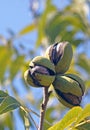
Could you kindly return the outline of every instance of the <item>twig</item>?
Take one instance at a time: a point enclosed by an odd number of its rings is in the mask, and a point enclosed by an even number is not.
[[[40,118],[40,115],[31,109],[25,108],[28,113],[31,112],[36,115],[36,116]],[[52,126],[52,124],[45,119],[44,120],[48,125]]]
[[[30,108],[28,108],[25,106],[21,106],[20,108],[24,111],[30,113],[32,112],[34,114],[38,117],[40,118],[40,115]],[[44,120],[48,125],[52,126],[52,124],[45,119]]]
[[[38,130],[43,130],[44,120],[46,109],[49,97],[48,91],[48,87],[44,87],[43,90],[43,103],[41,104],[40,115],[40,121]]]
[[[38,126],[33,118],[30,113],[31,110],[27,109],[26,107],[20,106],[20,107],[25,113],[25,115],[29,115],[27,116],[31,119],[35,126],[37,130],[38,130]],[[28,128],[25,129],[28,130]]]
[[[38,130],[38,126],[34,120],[30,113],[29,114],[29,115],[31,119],[35,125],[36,129]]]

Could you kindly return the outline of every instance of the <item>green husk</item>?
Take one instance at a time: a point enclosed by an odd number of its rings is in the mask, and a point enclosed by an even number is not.
[[[68,43],[66,43],[64,47],[63,56],[62,57],[55,67],[56,73],[61,73],[62,74],[66,72],[68,70],[72,59],[73,53],[71,45]]]
[[[74,95],[78,96],[82,96],[82,91],[78,83],[79,82],[77,82],[74,80],[68,77],[64,76],[58,76],[60,75],[56,76],[55,81],[52,83],[55,89],[59,89],[61,92],[74,94]]]
[[[66,74],[62,75],[56,75],[54,82],[52,84],[53,89],[56,96],[61,103],[66,106],[71,108],[71,107],[75,106],[79,106],[81,102],[83,94],[84,94],[85,88],[84,84],[81,78],[76,75],[70,74]]]
[[[40,56],[35,57],[30,63],[29,66],[40,65],[45,67],[51,70],[55,73],[55,66],[51,63],[50,59],[49,61],[46,57]]]
[[[78,75],[72,74],[66,74],[64,75],[73,79],[78,82],[82,90],[82,91],[84,95],[85,89],[85,85],[83,81]]]
[[[59,42],[61,43],[57,43],[57,45],[60,44],[62,45],[62,47],[58,49],[61,49],[59,51],[62,53],[60,58],[57,64],[55,64],[51,59],[50,57],[53,56],[53,52],[51,54],[52,49],[54,45],[54,44],[48,47],[45,54],[45,57],[49,59],[49,61],[50,59],[52,63],[53,62],[53,63],[55,66],[55,70],[57,74],[63,74],[68,70],[72,59],[73,53],[73,51],[70,43],[66,42]],[[54,56],[57,60],[58,57],[57,56],[59,55],[55,56],[57,55]]]

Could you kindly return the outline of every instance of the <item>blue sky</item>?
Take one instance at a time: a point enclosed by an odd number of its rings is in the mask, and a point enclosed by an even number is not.
[[[4,34],[3,35],[7,36],[7,30],[8,28],[12,29],[16,33],[22,29],[22,28],[31,23],[32,23],[32,17],[29,10],[29,0],[1,0],[0,3],[0,34]],[[63,8],[62,7],[65,6],[65,0],[63,0],[62,5],[61,7],[61,4],[58,5],[59,8]],[[59,0],[53,0],[55,2],[53,3],[57,5],[58,1]],[[42,5],[43,2],[40,0]],[[66,2],[67,4],[69,3],[67,2]]]
[[[29,24],[31,21],[31,19],[29,11],[29,0],[23,0],[25,1],[19,0],[1,0],[0,3],[0,34],[4,34],[3,35],[7,36],[7,30],[8,28],[12,29],[16,33],[20,30],[25,26]]]

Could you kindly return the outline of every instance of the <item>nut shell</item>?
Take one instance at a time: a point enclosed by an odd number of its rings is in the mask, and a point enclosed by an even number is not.
[[[25,81],[30,85],[34,87],[49,87],[51,85],[55,78],[55,72],[54,65],[50,62],[52,61],[50,61],[44,57],[40,56],[39,56],[37,57],[36,57],[30,62],[29,67],[30,67],[24,74]]]
[[[78,75],[72,74],[65,74],[65,76],[70,78],[76,81],[76,83],[77,81],[82,91],[82,96],[84,94],[85,90],[85,85],[83,81]]]
[[[59,42],[61,43],[56,43],[48,47],[46,51],[45,55],[50,61],[51,59],[51,61],[55,66],[55,70],[57,74],[62,74],[66,72],[69,68],[72,58],[73,54],[73,51],[70,43],[66,42]]]
[[[50,59],[49,61],[46,57],[40,56],[35,57],[30,63],[29,66],[33,66],[32,67],[36,65],[42,66],[49,69],[55,73],[55,66],[51,63]]]
[[[60,76],[62,75],[57,75],[53,83],[52,82],[53,89],[55,93],[56,96],[62,104],[68,107],[79,106],[81,102],[83,94],[84,94],[85,88],[83,81],[76,75],[68,74],[64,75]],[[75,75],[75,79],[74,77]],[[74,78],[71,78],[72,77]]]

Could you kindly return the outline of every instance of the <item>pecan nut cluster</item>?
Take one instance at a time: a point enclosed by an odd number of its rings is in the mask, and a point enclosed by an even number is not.
[[[26,82],[30,85],[34,87],[48,87],[52,86],[54,92],[59,101],[64,105],[71,108],[71,107],[75,106],[79,106],[80,104],[85,91],[85,86],[83,81],[78,75],[72,74],[65,74],[65,72],[67,72],[70,66],[72,60],[73,52],[71,44],[67,42],[59,42],[61,43],[56,43],[48,47],[45,53],[45,56],[38,56],[33,59],[30,63],[29,65],[29,69],[25,71],[24,76]]]

